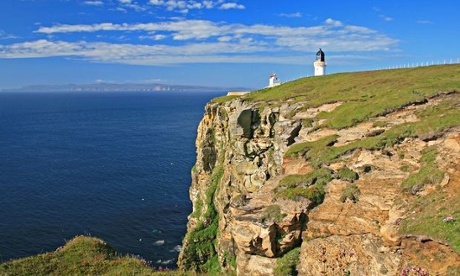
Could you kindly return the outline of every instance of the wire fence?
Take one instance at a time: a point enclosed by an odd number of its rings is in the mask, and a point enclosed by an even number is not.
[[[402,64],[394,66],[383,67],[372,69],[373,70],[384,70],[395,69],[410,68],[426,66],[438,65],[455,64],[460,64],[460,57],[456,59],[450,58],[451,59],[438,60],[436,61],[432,60],[431,62],[425,61],[427,62],[422,62],[412,63]]]
[[[395,69],[412,68],[426,66],[440,65],[453,64],[460,64],[460,57],[458,58],[452,58],[440,60],[435,60],[423,62],[411,63],[406,63],[394,66],[378,67],[377,68],[365,69],[364,69],[360,71],[369,71],[388,70]],[[293,81],[300,78],[307,77],[312,77],[315,75],[306,74],[308,75],[300,76],[298,78],[290,79],[283,81],[283,83]],[[330,74],[345,72],[347,71],[342,71],[340,72],[334,72]]]

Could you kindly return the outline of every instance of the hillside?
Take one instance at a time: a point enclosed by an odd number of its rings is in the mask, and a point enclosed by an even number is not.
[[[20,276],[27,275],[123,275],[190,275],[185,273],[166,271],[163,272],[155,271],[143,260],[134,256],[121,256],[102,240],[96,238],[84,236],[77,236],[58,249],[56,251],[7,262],[0,264],[0,275],[6,275],[11,276],[16,275]]]
[[[460,64],[390,70],[337,74],[299,79],[273,88],[257,91],[241,97],[228,96],[215,99],[207,104],[196,135],[197,161],[193,168],[190,195],[193,204],[178,264],[181,270],[173,273],[196,273],[257,275],[460,275]],[[36,271],[40,274],[131,274],[147,275],[155,272],[139,259],[118,256],[101,241],[89,239],[98,249],[92,255],[71,248],[72,242],[55,252],[0,264],[0,274],[21,275]],[[74,250],[81,253],[67,255]]]
[[[181,269],[208,272],[236,272],[240,275],[335,275],[338,271],[345,275],[399,275],[415,270],[428,272],[432,275],[457,275],[460,271],[460,195],[458,191],[460,184],[460,64],[392,70],[339,74],[301,79],[273,88],[261,90],[241,97],[219,97],[207,105],[205,115],[198,128],[196,164],[192,171],[191,199],[195,208],[189,218],[188,231],[179,260]]]

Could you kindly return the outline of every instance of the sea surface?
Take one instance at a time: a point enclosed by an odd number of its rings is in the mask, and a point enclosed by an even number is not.
[[[192,211],[188,191],[191,182],[190,171],[195,161],[195,142],[197,126],[204,112],[205,102],[224,93],[171,92],[129,93],[116,92],[51,93],[0,93],[0,261],[53,251],[74,236],[82,234],[94,236],[104,240],[120,253],[140,256],[155,266],[175,267],[182,240],[186,230],[187,215]]]

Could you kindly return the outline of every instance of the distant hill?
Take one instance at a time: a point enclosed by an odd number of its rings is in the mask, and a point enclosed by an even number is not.
[[[200,92],[211,91],[249,90],[246,88],[224,87],[201,86],[185,85],[146,84],[127,83],[123,84],[107,83],[99,83],[95,84],[78,84],[56,85],[34,85],[24,86],[20,88],[8,89],[0,89],[3,92],[119,92],[123,91],[128,92],[139,92],[146,91],[144,92],[181,91]]]

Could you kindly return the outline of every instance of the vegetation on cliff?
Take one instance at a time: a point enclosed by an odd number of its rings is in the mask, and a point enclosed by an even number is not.
[[[102,240],[93,237],[81,236],[77,236],[68,242],[62,247],[53,252],[38,255],[11,261],[0,264],[0,274],[13,276],[16,275],[75,275],[189,275],[182,272],[172,271],[162,272],[153,270],[144,260],[133,256],[121,256]]]
[[[188,232],[184,240],[186,240],[188,244],[182,253],[183,259],[184,260],[182,264],[185,270],[189,270],[203,272],[220,272],[220,267],[217,258],[215,247],[215,242],[218,229],[218,224],[219,220],[217,211],[214,202],[214,196],[223,175],[223,170],[222,166],[217,166],[213,171],[211,179],[203,199],[198,199],[195,203],[195,211],[190,215],[199,219],[199,223],[192,231]]]
[[[288,175],[283,178],[278,184],[275,190],[276,192],[276,196],[292,200],[295,200],[299,197],[307,198],[317,205],[323,203],[325,192],[323,187],[333,179],[333,171],[329,169],[325,168],[321,168],[310,173],[303,175],[296,174],[292,175]]]
[[[299,261],[299,254],[300,248],[295,248],[277,260],[277,265],[274,270],[275,275],[297,275],[297,272],[296,267]]]

